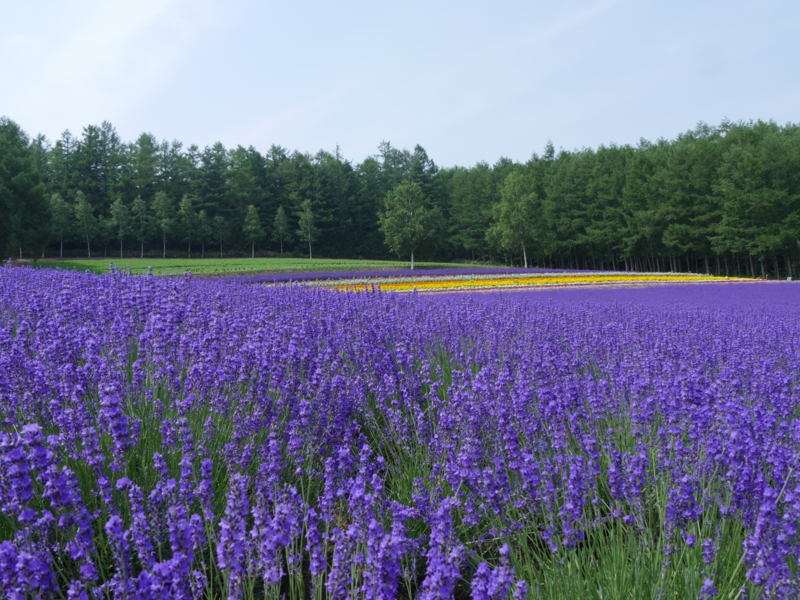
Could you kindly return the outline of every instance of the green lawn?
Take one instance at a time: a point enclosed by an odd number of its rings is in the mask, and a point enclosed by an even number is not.
[[[35,262],[34,266],[49,268],[61,267],[66,269],[87,270],[99,273],[109,272],[109,262],[122,269],[130,268],[135,273],[146,273],[149,265],[155,275],[182,274],[187,271],[197,275],[275,273],[300,272],[368,270],[385,269],[409,269],[409,261],[395,261],[332,259],[275,258],[197,259],[108,259],[83,259],[54,261],[48,260]],[[423,262],[414,265],[419,268],[448,267],[459,267],[459,264]]]

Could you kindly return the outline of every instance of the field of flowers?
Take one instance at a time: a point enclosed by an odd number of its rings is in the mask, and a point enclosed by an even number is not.
[[[800,567],[800,287],[791,283],[673,286],[644,289],[579,289],[513,293],[426,295],[377,292],[354,294],[300,286],[269,287],[228,281],[86,273],[2,267],[0,271],[0,593],[9,598],[517,598],[798,598]]]
[[[603,286],[629,286],[678,283],[753,282],[753,279],[733,278],[685,273],[660,273],[549,271],[521,271],[501,272],[489,274],[483,272],[438,274],[398,275],[393,276],[377,275],[360,279],[355,272],[338,280],[325,278],[305,282],[304,285],[342,291],[371,291],[378,287],[381,291],[432,293],[446,292],[537,289],[554,287]]]

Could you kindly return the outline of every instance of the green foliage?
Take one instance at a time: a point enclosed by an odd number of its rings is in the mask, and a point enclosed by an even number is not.
[[[298,218],[298,228],[297,233],[300,239],[308,244],[309,258],[312,259],[312,242],[316,240],[319,235],[319,230],[315,225],[316,218],[310,200],[306,200],[301,203],[300,211],[296,214]]]
[[[400,184],[388,193],[384,202],[385,210],[379,214],[380,229],[384,235],[387,246],[399,256],[410,255],[411,270],[414,270],[414,253],[417,248],[432,237],[441,218],[440,212],[436,209],[431,209],[427,207],[422,187],[414,181],[409,181]]]
[[[50,198],[50,206],[51,230],[54,238],[59,241],[59,256],[63,258],[63,243],[64,237],[68,235],[71,229],[74,215],[70,206],[59,193],[53,193]]]
[[[223,255],[223,243],[228,234],[229,228],[228,222],[222,215],[215,215],[211,222],[211,229],[214,240],[218,242],[219,246],[219,253],[220,259]]]
[[[536,238],[536,231],[537,219],[541,218],[541,204],[537,195],[531,188],[530,182],[526,180],[524,174],[518,171],[512,171],[506,178],[501,189],[501,200],[493,209],[495,223],[490,228],[487,234],[487,239],[509,252],[521,251],[523,259],[523,267],[528,268],[527,250]]]
[[[255,258],[254,251],[255,243],[260,240],[266,235],[261,225],[260,218],[257,210],[253,204],[248,206],[243,228],[243,235],[251,244],[251,258]]]
[[[220,256],[254,254],[254,241],[237,234],[251,204],[262,218],[270,214],[275,250],[342,257],[384,259],[398,252],[388,242],[379,217],[388,194],[407,181],[421,188],[424,207],[438,215],[433,230],[413,251],[438,260],[480,260],[563,268],[701,271],[712,268],[719,274],[783,277],[792,275],[792,265],[800,259],[800,126],[765,122],[702,124],[671,141],[558,152],[551,143],[523,165],[502,157],[495,165],[439,168],[420,145],[409,151],[382,141],[377,154],[356,165],[346,160],[338,149],[308,154],[273,146],[263,154],[251,147],[226,148],[220,143],[202,149],[177,142],[160,142],[149,133],[126,145],[109,123],[84,128],[77,136],[67,131],[51,145],[41,135],[31,140],[7,118],[0,125],[0,243],[7,253],[41,253],[43,247],[60,256],[90,251],[99,244],[136,239],[142,257],[148,244],[159,244],[162,256],[200,243],[203,257],[208,243],[218,246]],[[118,197],[131,216],[131,225],[121,238],[111,208]],[[77,220],[76,205],[79,190],[92,210],[88,229]],[[49,199],[57,192],[76,219],[58,217]],[[163,199],[191,198],[191,212],[171,207],[164,215]],[[402,254],[412,254],[408,243]],[[517,217],[511,218],[516,201]]]
[[[86,240],[87,253],[87,257],[91,259],[91,240],[98,228],[98,223],[94,213],[94,209],[88,201],[83,192],[79,190],[76,194],[74,206],[75,216],[77,224],[82,236]]]
[[[183,241],[188,244],[188,258],[191,258],[191,244],[198,239],[200,235],[199,220],[198,214],[194,211],[194,200],[193,195],[185,194],[181,200],[179,208],[178,221],[182,235]]]
[[[46,190],[34,160],[34,154],[25,133],[13,122],[3,116],[0,120],[0,250],[7,248],[11,252],[19,249],[21,254],[23,247],[31,248],[46,244],[49,236],[49,206],[45,195]]]
[[[140,258],[142,258],[144,253],[144,242],[147,237],[152,218],[146,202],[141,196],[137,196],[134,200],[131,207],[132,227],[137,239],[140,243]]]
[[[154,221],[156,226],[162,237],[163,249],[163,258],[166,258],[166,241],[168,233],[173,229],[175,220],[174,209],[172,199],[164,192],[157,192],[154,198],[152,208],[153,206]]]
[[[204,257],[205,251],[205,243],[213,239],[214,232],[212,226],[212,222],[206,210],[204,209],[199,211],[197,221],[197,229],[198,235],[201,245],[201,257]]]
[[[273,232],[272,236],[274,241],[278,241],[280,244],[280,254],[283,255],[283,246],[284,242],[291,242],[292,240],[291,230],[283,206],[279,206],[276,212],[273,224]]]
[[[131,225],[131,220],[128,208],[123,203],[120,197],[115,199],[110,208],[111,217],[116,234],[120,244],[120,258],[123,258],[123,243],[125,235],[128,233]]]
[[[497,186],[490,166],[485,163],[479,163],[471,169],[457,168],[453,169],[450,185],[450,239],[452,243],[470,253],[473,259],[477,253],[486,254],[486,233],[492,222],[492,205],[497,199],[496,194]]]

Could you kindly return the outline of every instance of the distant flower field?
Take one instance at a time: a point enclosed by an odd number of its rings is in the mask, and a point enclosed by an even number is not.
[[[593,272],[529,270],[525,272],[499,269],[490,273],[478,270],[471,272],[465,269],[462,273],[455,271],[413,274],[390,274],[372,273],[367,278],[357,273],[342,274],[338,277],[326,277],[321,273],[316,280],[307,279],[306,285],[342,291],[371,291],[377,288],[386,292],[443,292],[536,289],[555,287],[598,286],[627,286],[682,283],[753,282],[753,279],[733,278],[680,273]]]
[[[800,594],[800,286],[788,283],[673,286],[631,289],[590,287],[514,294],[442,294],[343,293],[323,287],[254,285],[243,282],[1,267],[0,272],[0,593],[9,598],[551,598],[797,598]]]

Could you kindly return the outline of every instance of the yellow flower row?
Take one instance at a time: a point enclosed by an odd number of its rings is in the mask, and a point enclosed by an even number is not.
[[[537,287],[602,284],[692,282],[717,281],[731,281],[728,279],[719,277],[684,274],[616,274],[602,274],[580,275],[559,275],[532,277],[498,276],[486,278],[432,278],[428,280],[404,281],[400,279],[382,282],[378,285],[382,291],[406,292],[416,290],[421,292],[428,291],[441,291],[465,289],[483,289],[517,287]],[[372,284],[339,283],[328,287],[342,291],[362,291],[372,289]]]

